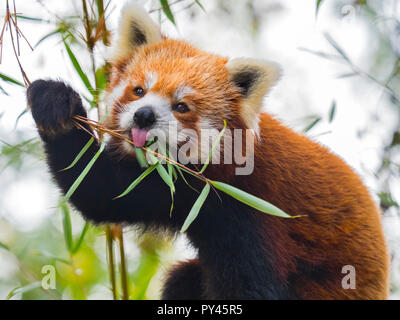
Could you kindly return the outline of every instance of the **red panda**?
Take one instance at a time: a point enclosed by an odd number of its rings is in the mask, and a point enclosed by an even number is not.
[[[253,171],[247,175],[236,175],[237,164],[210,164],[205,172],[207,177],[233,185],[269,202],[293,216],[302,216],[295,219],[287,219],[266,215],[225,195],[211,193],[199,215],[187,231],[188,239],[198,250],[198,258],[178,264],[167,274],[162,295],[163,299],[386,299],[388,294],[388,257],[379,212],[363,182],[345,162],[322,146],[284,126],[270,115],[261,111],[263,98],[279,77],[279,69],[274,63],[252,59],[230,59],[205,52],[182,40],[175,40],[165,37],[143,9],[131,5],[124,8],[114,53],[111,59],[112,70],[103,112],[107,125],[125,135],[140,147],[145,144],[149,129],[168,130],[169,123],[174,122],[179,130],[190,129],[198,133],[205,128],[222,129],[224,119],[229,130],[241,129],[254,145],[251,155],[255,161]],[[126,197],[114,200],[142,171],[135,157],[135,149],[126,142],[111,137],[107,148],[71,198],[72,204],[88,219],[97,223],[108,222],[140,223],[146,226],[167,228],[173,232],[179,230],[197,196],[185,183],[177,181],[173,216],[169,216],[170,190],[157,175],[151,175]],[[93,144],[74,169],[59,171],[68,165],[89,139],[87,133],[72,126],[71,116],[86,115],[79,96],[72,88],[62,82],[38,80],[31,85],[26,95],[45,147],[49,167],[58,185],[65,193],[99,147]],[[347,287],[343,283],[349,265],[354,273],[354,286]],[[179,145],[183,138],[178,135],[175,142]],[[194,180],[192,185],[201,187],[200,181]]]

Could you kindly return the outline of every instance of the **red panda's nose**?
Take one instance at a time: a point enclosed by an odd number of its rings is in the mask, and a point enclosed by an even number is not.
[[[141,128],[149,127],[149,126],[153,125],[156,119],[153,110],[150,106],[145,106],[140,108],[135,112],[134,117],[134,122]]]

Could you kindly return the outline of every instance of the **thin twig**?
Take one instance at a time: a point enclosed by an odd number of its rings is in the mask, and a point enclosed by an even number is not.
[[[126,142],[134,146],[135,146],[134,142],[123,135],[113,130],[107,128],[103,126],[96,121],[92,120],[79,116],[75,116],[74,118],[79,121],[83,122],[91,126],[96,131],[109,134]],[[211,182],[211,180],[207,178],[202,174],[187,167],[166,156],[149,149],[145,147],[142,147],[143,150],[148,152],[154,155],[159,158],[179,167],[188,172],[196,176],[205,182]]]
[[[23,36],[23,37],[31,48],[33,50],[26,38],[24,37],[17,24],[16,12],[15,3],[14,4],[14,9],[15,21],[12,17],[12,14],[10,13],[9,4],[8,0],[6,2],[6,12],[3,27],[0,36],[0,64],[1,62],[2,53],[4,41],[4,32],[7,25],[9,29],[11,41],[14,53],[16,59],[22,75],[24,83],[27,88],[31,83],[24,70],[20,61],[19,56],[19,36]],[[16,49],[14,37],[12,29],[13,25],[16,35],[17,47]]]

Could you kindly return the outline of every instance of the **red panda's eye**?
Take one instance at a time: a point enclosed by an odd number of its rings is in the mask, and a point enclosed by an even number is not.
[[[173,106],[173,110],[180,113],[185,113],[189,111],[189,109],[187,105],[185,103],[181,102],[179,103],[178,103]]]
[[[143,97],[145,93],[143,88],[140,87],[136,87],[134,90],[134,94],[139,97]]]

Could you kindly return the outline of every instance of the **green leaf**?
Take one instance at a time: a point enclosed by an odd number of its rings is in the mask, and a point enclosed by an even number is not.
[[[195,2],[205,13],[206,11],[204,7],[200,2],[199,0],[195,0]]]
[[[59,28],[45,35],[37,41],[35,45],[34,44],[34,48],[35,48],[44,41],[52,36],[57,35],[55,34],[61,33],[62,30]]]
[[[210,185],[211,184],[207,183],[206,184],[190,211],[180,231],[182,233],[184,233],[189,227],[196,218],[208,195],[210,190]]]
[[[106,76],[104,72],[103,68],[98,68],[96,71],[95,77],[96,77],[97,88],[99,92],[97,93],[99,94],[106,89],[107,81]]]
[[[29,291],[40,288],[41,286],[41,282],[35,282],[21,287],[19,286],[15,288],[7,295],[6,299],[8,300],[18,294],[22,294]]]
[[[260,211],[268,214],[285,218],[294,218],[283,211],[277,207],[266,201],[237,188],[221,182],[216,181],[212,181],[213,186],[218,189],[238,200]]]
[[[344,59],[351,64],[352,64],[350,59],[346,53],[345,52],[331,35],[327,33],[324,33],[324,35],[327,40],[330,44],[342,57]]]
[[[0,90],[3,94],[8,96],[9,94],[6,92],[2,86],[0,86]]]
[[[201,193],[199,191],[189,184],[185,177],[184,176],[182,171],[180,167],[176,165],[175,164],[175,169],[176,169],[186,185],[197,193]]]
[[[23,84],[20,82],[4,74],[0,73],[0,79],[4,80],[3,81],[18,85],[18,86],[25,87],[24,84]]]
[[[71,261],[69,261],[63,258],[58,257],[49,253],[45,251],[38,252],[36,251],[30,251],[31,256],[32,255],[35,255],[42,256],[49,259],[61,262],[68,265],[71,265]]]
[[[168,173],[164,166],[159,163],[158,163],[156,167],[157,170],[160,176],[164,181],[170,188],[172,193],[176,192],[175,191],[175,187],[172,178]]]
[[[90,99],[83,95],[81,96],[89,103],[91,108],[95,108],[96,106],[96,102],[94,100]]]
[[[63,215],[62,224],[63,222],[63,228],[64,238],[67,250],[72,253],[73,243],[72,232],[72,228],[70,214],[68,206],[65,202],[61,206],[62,211]]]
[[[176,192],[175,191],[175,187],[172,179],[163,165],[159,163],[157,157],[150,153],[148,153],[149,156],[153,163],[157,163],[157,164],[156,168],[160,176],[163,180],[170,188],[172,193]]]
[[[105,147],[105,142],[104,139],[98,151],[87,165],[82,172],[74,182],[70,188],[69,189],[67,193],[63,198],[61,203],[64,203],[70,199],[70,198],[83,180],[94,164],[100,155],[103,151]]]
[[[378,195],[380,199],[381,206],[385,208],[387,208],[394,207],[399,208],[399,204],[394,200],[393,199],[391,194],[390,193],[386,193],[382,192],[383,193],[379,193]]]
[[[16,15],[18,19],[27,20],[37,22],[46,23],[50,23],[50,21],[39,18],[34,17],[30,17],[22,15],[18,15],[18,14]]]
[[[75,165],[81,158],[86,152],[93,143],[94,142],[94,138],[92,137],[81,150],[79,153],[73,161],[69,166],[59,171],[63,171],[68,170],[75,166]]]
[[[122,197],[126,195],[136,187],[140,182],[156,168],[159,164],[157,161],[156,163],[151,166],[147,169],[137,178],[133,181],[123,193],[113,199],[117,199]]]
[[[17,127],[18,123],[22,116],[24,116],[27,112],[28,114],[29,108],[30,107],[28,107],[24,109],[17,117],[15,122],[14,129]]]
[[[329,122],[331,123],[333,120],[335,116],[336,112],[336,102],[337,101],[333,100],[331,106],[329,114]]]
[[[396,146],[400,145],[400,131],[395,131],[393,134],[391,143],[390,144],[389,148],[392,148]]]
[[[169,162],[167,162],[167,166],[169,178],[170,181],[172,181],[172,185],[174,185],[174,177],[173,172],[174,174],[174,169],[173,165]],[[170,215],[171,217],[172,213],[174,205],[174,189],[171,188],[170,190],[171,192],[171,202],[170,211]]]
[[[356,72],[349,72],[351,73],[346,73],[338,75],[337,78],[339,79],[346,78],[350,77],[357,76],[360,74]]]
[[[76,253],[80,248],[82,244],[87,231],[89,228],[90,224],[87,222],[86,222],[83,228],[79,238],[77,242],[72,251],[72,253]]]
[[[146,168],[149,167],[148,162],[147,164],[146,158],[142,149],[140,148],[135,147],[136,157],[137,160],[139,164],[142,168]]]
[[[3,243],[1,241],[0,243],[0,248],[2,248],[8,251],[10,251],[9,247]]]
[[[316,16],[317,16],[321,5],[324,0],[317,0],[316,3]]]
[[[200,173],[203,173],[207,167],[212,158],[213,153],[217,147],[220,143],[220,141],[225,131],[227,126],[227,123],[224,119],[224,126],[222,130],[220,132],[217,138],[214,142],[210,151],[208,157],[201,170],[200,169]]]
[[[176,25],[175,19],[169,5],[168,0],[160,0],[161,7],[164,13],[169,20],[175,25]]]
[[[320,123],[321,118],[319,117],[317,118],[306,127],[303,131],[303,132],[307,132],[311,130],[319,121]]]
[[[95,93],[95,91],[92,86],[88,78],[84,72],[83,71],[76,57],[71,50],[65,39],[63,39],[63,42],[66,49],[69,57],[76,71],[79,75],[82,81],[91,94],[94,95]]]

